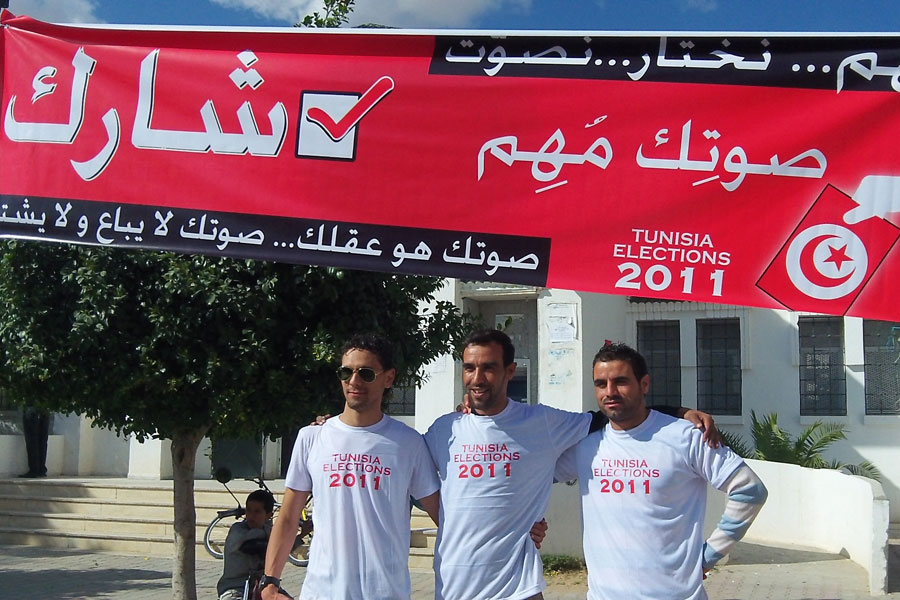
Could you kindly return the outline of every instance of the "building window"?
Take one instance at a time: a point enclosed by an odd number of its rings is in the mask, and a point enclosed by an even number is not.
[[[404,387],[394,386],[388,399],[386,412],[393,416],[415,416],[415,397],[416,389],[414,386]]]
[[[900,414],[900,323],[883,321],[863,320],[864,346],[866,415],[893,415]]]
[[[648,397],[648,405],[681,406],[681,366],[680,343],[680,323],[676,320],[637,321],[637,350],[645,357],[651,377],[651,385]]]
[[[531,389],[530,370],[530,359],[519,358],[515,358],[516,370],[513,378],[509,380],[507,388],[507,396],[512,399],[518,402],[528,404],[532,403],[530,397],[529,390]]]
[[[719,415],[742,415],[742,385],[740,320],[736,318],[696,320],[697,330],[696,340],[697,348],[697,405],[699,410]]]
[[[843,338],[843,319],[839,317],[799,317],[799,322],[800,414],[812,416],[835,416],[846,415],[846,383]]]

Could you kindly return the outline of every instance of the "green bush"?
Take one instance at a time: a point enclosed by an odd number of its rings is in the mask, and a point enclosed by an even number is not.
[[[794,438],[779,426],[777,421],[778,413],[771,413],[759,420],[752,410],[752,421],[751,434],[754,447],[750,447],[739,435],[722,431],[724,442],[737,454],[745,458],[795,464],[810,468],[826,468],[844,471],[880,481],[881,474],[875,466],[867,460],[857,464],[848,464],[835,460],[828,462],[821,456],[826,448],[837,441],[846,439],[846,428],[843,424],[817,421],[804,429],[798,437]]]
[[[542,556],[543,568],[544,575],[557,575],[561,573],[580,571],[586,568],[584,560],[576,556],[547,554]]]

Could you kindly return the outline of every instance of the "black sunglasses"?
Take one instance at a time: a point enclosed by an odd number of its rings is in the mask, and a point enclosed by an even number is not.
[[[350,380],[354,373],[358,373],[360,378],[367,383],[373,382],[383,371],[377,372],[373,369],[369,367],[362,367],[355,369],[349,367],[343,366],[337,370],[337,375],[340,380],[345,382]]]

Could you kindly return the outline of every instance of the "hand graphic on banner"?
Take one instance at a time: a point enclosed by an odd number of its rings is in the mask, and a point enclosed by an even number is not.
[[[852,198],[859,206],[853,208],[844,214],[844,222],[849,225],[853,225],[870,218],[875,217],[885,218],[892,213],[900,213],[900,176],[880,176],[870,175],[864,177]]]

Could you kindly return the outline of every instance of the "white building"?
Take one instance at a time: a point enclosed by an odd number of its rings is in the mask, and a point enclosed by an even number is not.
[[[881,471],[884,490],[891,502],[891,522],[900,522],[900,461],[896,460],[900,428],[900,324],[751,308],[684,302],[667,302],[503,284],[487,284],[448,280],[440,298],[453,300],[470,312],[479,313],[487,324],[502,324],[516,346],[518,369],[509,394],[520,400],[576,411],[596,409],[590,374],[592,357],[605,340],[623,341],[639,349],[649,360],[651,377],[650,403],[697,407],[712,413],[720,427],[742,435],[748,442],[751,410],[760,416],[776,411],[779,425],[795,435],[817,419],[841,423],[848,427],[848,440],[833,444],[825,456],[848,464],[868,460]],[[54,415],[48,460],[49,475],[171,478],[171,460],[167,441],[152,440],[142,444],[93,427],[85,417]],[[436,417],[453,410],[463,395],[459,364],[446,355],[428,366],[428,380],[421,389],[396,392],[391,412],[423,433]],[[11,426],[0,430],[0,478],[26,471],[24,444]],[[267,478],[280,475],[281,448],[269,442],[263,453]],[[197,477],[206,477],[210,470],[208,443],[201,446],[197,464]],[[19,413],[7,411],[0,420],[15,421]]]
[[[481,314],[486,324],[504,324],[516,347],[519,370],[510,395],[532,403],[537,402],[573,411],[596,409],[591,380],[592,357],[606,340],[623,341],[641,351],[648,360],[651,378],[649,404],[680,404],[712,413],[720,426],[750,441],[751,410],[759,417],[775,412],[780,426],[795,436],[817,420],[840,423],[848,429],[847,440],[836,442],[825,452],[825,459],[855,464],[867,460],[881,471],[884,490],[891,502],[891,522],[900,522],[900,461],[896,460],[900,437],[900,323],[894,323],[743,307],[685,302],[670,302],[530,287],[450,281],[442,293],[473,312]],[[422,432],[436,417],[453,409],[463,394],[459,366],[446,356],[429,366],[429,380],[416,396],[414,417],[407,417]]]

